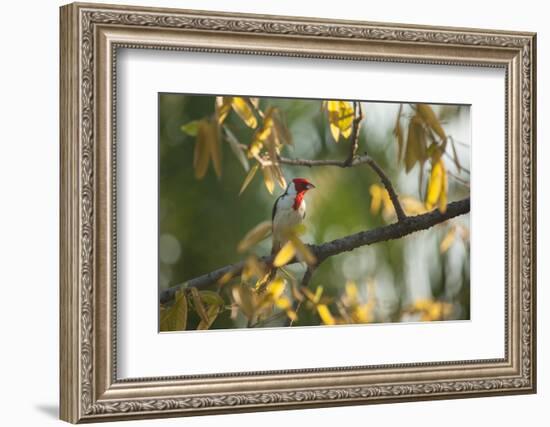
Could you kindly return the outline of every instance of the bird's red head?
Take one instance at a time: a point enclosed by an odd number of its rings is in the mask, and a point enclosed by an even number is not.
[[[311,189],[316,187],[306,179],[304,178],[296,178],[292,180],[293,183],[297,193],[307,192],[310,188]]]

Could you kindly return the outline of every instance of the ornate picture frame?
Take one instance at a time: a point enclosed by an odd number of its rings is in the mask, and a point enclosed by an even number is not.
[[[296,408],[527,393],[536,392],[536,116],[536,34],[529,33],[328,20],[75,3],[61,7],[61,27],[60,134],[61,138],[60,347],[61,418],[72,423]],[[195,376],[117,379],[116,289],[117,247],[116,222],[116,64],[118,48],[185,51],[348,60],[502,68],[506,73],[505,166],[506,205],[505,220],[505,357],[497,359],[295,370]]]

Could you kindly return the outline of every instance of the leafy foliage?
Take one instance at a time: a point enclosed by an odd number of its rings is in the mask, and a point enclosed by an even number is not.
[[[212,289],[204,290],[183,285],[170,303],[160,307],[160,331],[240,327],[358,324],[416,319],[425,321],[468,318],[469,303],[467,291],[469,276],[462,274],[459,293],[444,292],[446,280],[444,272],[435,278],[431,297],[407,299],[404,286],[406,243],[399,241],[380,244],[375,254],[376,263],[366,260],[366,253],[343,255],[320,266],[305,241],[343,236],[345,230],[365,229],[396,220],[395,208],[387,189],[363,168],[351,168],[336,175],[326,168],[298,169],[299,173],[308,174],[323,193],[317,193],[308,212],[310,229],[291,231],[286,242],[269,264],[259,257],[269,245],[271,222],[266,220],[277,188],[286,189],[289,172],[280,161],[282,153],[307,153],[313,140],[320,158],[345,158],[354,128],[357,102],[335,100],[319,101],[284,100],[221,96],[168,98],[164,102],[186,102],[182,119],[176,126],[183,139],[176,144],[161,145],[161,225],[187,243],[182,252],[186,260],[168,270],[189,271],[188,277],[212,270],[216,265],[206,265],[204,259],[215,259],[222,265],[245,257],[242,273],[227,272]],[[387,140],[396,146],[369,143],[369,154],[381,160],[384,168],[405,181],[416,175],[418,179],[418,194],[399,192],[399,200],[407,216],[418,215],[436,208],[445,213],[449,199],[469,193],[469,172],[459,157],[459,150],[442,117],[453,118],[457,111],[423,104],[398,104],[396,116],[388,126]],[[458,247],[469,251],[469,230],[467,224],[455,221],[436,227],[436,252],[431,269],[439,269]],[[303,267],[317,269],[312,283],[299,283]],[[192,170],[188,174],[180,162],[192,150]],[[396,296],[390,304],[379,289],[391,286]],[[217,230],[215,241],[205,236],[210,234],[204,218],[212,218],[208,224]],[[238,208],[249,201],[266,208],[254,210]],[[390,162],[385,154],[387,148],[396,151]],[[305,267],[287,266],[297,258]],[[391,280],[384,280],[384,271],[390,271]],[[368,142],[370,137],[368,124],[364,126]],[[163,214],[175,202],[171,215]],[[450,171],[452,165],[456,170],[456,180]],[[170,263],[163,263],[160,269],[168,269]],[[202,207],[187,210],[193,203]],[[358,269],[354,263],[371,267]],[[185,198],[180,196],[185,181]],[[176,150],[176,146],[180,156],[168,154]],[[163,177],[166,170],[175,175]],[[210,191],[208,197],[198,191]],[[171,124],[161,116],[161,123]]]

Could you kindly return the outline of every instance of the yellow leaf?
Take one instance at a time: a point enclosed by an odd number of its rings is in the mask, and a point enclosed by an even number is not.
[[[296,253],[296,249],[292,241],[290,240],[285,243],[281,249],[277,254],[272,264],[276,267],[280,267],[286,264],[293,259]]]
[[[432,165],[432,168],[428,185],[426,196],[426,205],[428,209],[432,209],[439,200],[441,194],[443,182],[443,173],[444,173],[442,161],[439,161]]]
[[[433,164],[426,195],[426,205],[427,209],[431,209],[438,204],[440,210],[443,214],[446,210],[447,204],[447,176],[443,161],[444,160],[440,159]]]
[[[348,138],[351,135],[354,111],[351,103],[344,101],[333,101],[326,101],[325,105],[327,109],[331,134],[337,143],[341,134],[344,138]]]
[[[264,120],[264,122],[262,128],[258,129],[255,134],[254,136],[254,140],[256,141],[265,142],[273,132],[273,121],[270,116],[269,111]]]
[[[264,176],[264,183],[266,187],[270,194],[273,194],[274,188],[274,180],[272,168],[271,166],[265,166],[261,168]]]
[[[290,237],[296,251],[297,256],[300,260],[305,262],[309,265],[314,265],[318,262],[315,256],[311,251],[308,246],[305,245],[296,235],[292,234]]]
[[[440,243],[440,253],[444,253],[450,248],[453,243],[455,239],[456,233],[456,229],[455,227],[451,227],[451,228]]]
[[[323,293],[323,286],[318,286],[316,289],[315,293],[312,298],[312,302],[316,304],[319,303]]]
[[[271,272],[267,272],[262,276],[258,276],[257,275],[258,279],[255,284],[254,288],[255,288],[258,294],[262,294],[265,290],[269,281],[271,278]]]
[[[345,288],[346,296],[348,297],[349,303],[354,304],[358,303],[358,298],[359,294],[356,283],[352,280],[348,280],[346,283]]]
[[[331,133],[335,142],[338,142],[339,140],[340,132],[340,128],[335,124],[331,122],[329,124]]]
[[[382,202],[382,188],[377,184],[372,184],[369,189],[371,196],[371,204],[370,208],[371,214],[376,215],[380,210],[380,209]]]
[[[289,310],[286,310],[286,314],[288,318],[292,321],[296,321],[297,320],[297,316],[296,312],[291,309],[287,309]]]
[[[254,177],[259,167],[259,164],[255,164],[250,170],[245,178],[240,190],[239,195],[241,195],[250,183]]]
[[[245,251],[259,242],[268,236],[271,230],[272,226],[271,221],[265,221],[260,223],[247,233],[243,239],[239,243],[237,247],[237,251],[241,253]]]
[[[226,272],[218,281],[217,283],[221,285],[224,285],[230,281],[234,276],[234,272],[230,270],[231,271]]]
[[[291,304],[290,300],[286,297],[285,298],[284,296],[279,298],[275,301],[275,305],[279,308],[283,310],[287,310],[291,308]]]
[[[266,273],[266,268],[265,264],[258,259],[255,255],[252,255],[247,258],[245,263],[247,268],[250,273],[251,276],[254,276],[258,278],[263,278]]]
[[[220,125],[223,123],[229,112],[231,108],[232,101],[232,97],[216,97],[215,107],[217,123]]]
[[[210,136],[209,127],[209,123],[205,120],[201,120],[198,125],[197,136],[194,151],[194,159],[193,163],[195,172],[195,177],[198,179],[202,179],[205,175],[207,171],[210,157],[209,143],[208,140]]]
[[[262,142],[258,140],[254,140],[248,147],[247,154],[248,158],[253,158],[258,156],[263,146]]]
[[[286,286],[286,282],[281,278],[277,278],[270,282],[267,288],[267,292],[272,298],[276,300],[277,299],[282,295],[284,291]]]
[[[441,125],[439,120],[430,105],[426,104],[416,104],[417,110],[424,121],[444,142],[446,139],[446,135]]]
[[[359,305],[353,310],[352,315],[354,322],[359,323],[368,323],[372,321],[373,315],[372,317],[371,307],[366,304],[362,304],[364,305]]]
[[[404,210],[407,215],[419,215],[425,213],[426,209],[425,204],[415,198],[408,196],[400,197],[401,204]]]
[[[282,144],[293,145],[292,137],[289,130],[285,123],[284,119],[279,109],[273,107],[272,111],[271,116],[273,120],[274,128],[276,135],[276,139],[278,143]]]
[[[299,223],[301,224],[298,224],[292,228],[292,233],[293,233],[297,236],[299,236],[305,234],[307,230],[305,224],[303,223]]]
[[[279,184],[280,188],[284,190],[285,189],[287,188],[287,183],[285,178],[279,165],[280,164],[277,164],[271,167],[273,171],[278,184]]]
[[[442,320],[446,318],[452,314],[453,310],[453,304],[442,301],[436,301],[428,299],[419,299],[414,302],[407,311],[413,313],[417,313],[421,315],[420,320],[425,321],[433,321]]]
[[[232,107],[234,111],[235,111],[248,127],[255,129],[257,126],[257,120],[252,109],[248,103],[244,98],[240,97],[232,97]]]
[[[321,304],[317,305],[317,310],[319,315],[321,319],[325,325],[334,325],[336,322],[334,318],[325,304]]]
[[[306,297],[307,298],[314,303],[316,303],[315,299],[316,297],[310,290],[304,287],[302,287],[301,290],[302,292]],[[322,291],[322,286],[319,286],[317,289],[321,288],[321,293]]]

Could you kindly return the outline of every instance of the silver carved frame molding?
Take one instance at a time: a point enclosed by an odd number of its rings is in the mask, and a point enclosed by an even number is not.
[[[61,82],[60,87],[61,185],[60,348],[61,418],[72,423],[80,422],[328,406],[509,394],[532,393],[536,390],[535,289],[536,266],[535,99],[535,33],[525,33],[253,15],[87,4],[73,4],[61,7]],[[505,357],[500,359],[246,373],[164,378],[117,379],[116,366],[116,51],[121,47],[261,55],[275,55],[331,59],[500,67],[506,70],[506,145],[506,153],[505,272]]]

